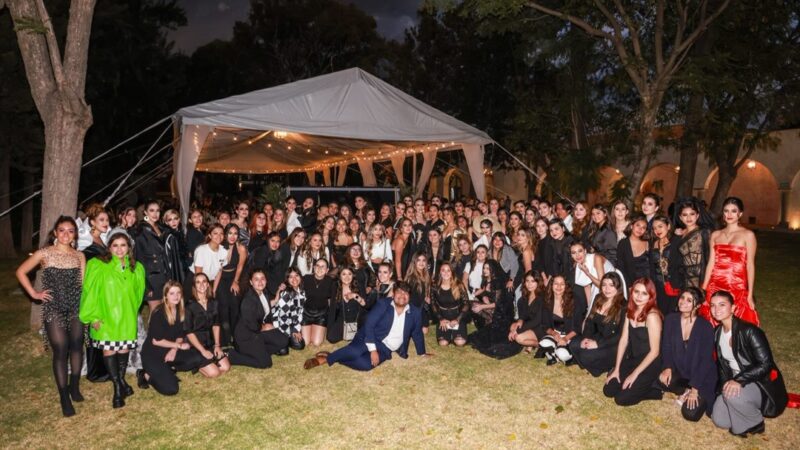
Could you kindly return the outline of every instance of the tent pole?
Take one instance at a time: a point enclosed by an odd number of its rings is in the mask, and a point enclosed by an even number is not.
[[[415,152],[413,153],[412,172],[412,185],[415,191],[416,191],[417,183],[417,153]]]

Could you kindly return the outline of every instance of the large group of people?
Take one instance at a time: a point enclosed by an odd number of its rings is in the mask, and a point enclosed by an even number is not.
[[[787,405],[787,393],[761,325],[754,293],[756,240],[754,233],[739,224],[745,205],[736,197],[725,200],[720,227],[697,198],[682,199],[663,212],[658,195],[646,193],[637,211],[622,200],[609,205],[533,198],[528,201],[417,199],[407,196],[396,203],[373,207],[359,195],[353,201],[316,204],[315,198],[286,198],[282,204],[237,202],[219,210],[193,209],[184,227],[175,208],[164,211],[156,200],[113,214],[98,205],[90,206],[78,220],[63,216],[54,225],[52,244],[36,252],[18,268],[17,277],[31,298],[42,302],[44,331],[53,353],[53,370],[64,416],[76,414],[72,402],[83,401],[79,387],[84,345],[102,352],[102,363],[113,385],[112,407],[122,407],[134,390],[124,378],[136,352],[136,385],[170,396],[179,393],[177,371],[198,372],[209,379],[223,376],[235,366],[270,368],[274,358],[293,351],[310,352],[304,368],[338,363],[359,370],[370,370],[396,354],[405,359],[412,339],[418,355],[429,356],[423,336],[431,333],[440,347],[469,347],[497,359],[529,354],[549,364],[576,365],[595,377],[605,376],[603,393],[623,407],[675,393],[685,419],[695,421],[708,414],[715,424],[740,437],[764,431],[764,418],[778,416]],[[41,266],[41,289],[34,288],[27,274]],[[346,344],[334,352],[318,351],[325,342]],[[149,319],[145,326],[139,315],[144,309]]]

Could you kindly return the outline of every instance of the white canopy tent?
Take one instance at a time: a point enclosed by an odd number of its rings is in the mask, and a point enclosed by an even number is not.
[[[322,171],[326,184],[331,184],[330,169],[339,169],[334,183],[342,185],[348,164],[358,164],[365,186],[377,186],[372,161],[391,161],[399,181],[404,184],[402,169],[404,157],[420,153],[424,159],[415,192],[421,194],[431,175],[437,152],[461,149],[464,153],[473,186],[478,198],[485,198],[484,163],[484,145],[494,142],[487,134],[427,105],[361,69],[353,68],[338,72],[184,108],[172,116],[175,133],[180,135],[175,144],[174,163],[175,183],[184,219],[188,212],[191,183],[195,171],[262,174],[305,172],[313,185],[316,172]]]

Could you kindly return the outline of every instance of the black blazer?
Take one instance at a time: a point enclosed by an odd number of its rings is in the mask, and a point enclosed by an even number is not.
[[[250,289],[245,294],[241,303],[239,320],[236,325],[234,332],[234,338],[239,344],[258,339],[261,332],[261,326],[265,323],[271,323],[271,315],[264,319],[265,311],[258,296],[254,290]]]
[[[762,392],[762,414],[766,417],[776,417],[782,413],[788,402],[788,396],[782,375],[774,361],[766,336],[760,328],[750,323],[734,317],[732,325],[731,344],[734,357],[740,368],[740,372],[734,376],[729,364],[724,358],[719,357],[718,364],[720,386],[732,379],[744,386],[751,383],[756,383]],[[715,343],[717,355],[721,355],[720,343],[723,327],[719,325],[715,331]]]

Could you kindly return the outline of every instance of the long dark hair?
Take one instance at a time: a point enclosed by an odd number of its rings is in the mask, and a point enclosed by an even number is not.
[[[603,323],[618,322],[621,318],[621,314],[625,300],[622,278],[615,272],[607,272],[601,279],[600,286],[606,280],[611,280],[612,284],[617,290],[617,294],[611,299],[606,298],[601,292],[596,295],[590,312],[587,318],[591,318],[600,312],[605,304],[610,301],[612,304],[603,319]]]
[[[564,280],[565,286],[562,302],[562,311],[564,318],[571,317],[574,310],[574,300],[571,286],[564,275],[555,275],[551,278],[547,288],[544,305],[548,310],[552,311],[554,306],[555,298],[553,287],[555,279],[560,278]]]
[[[76,221],[72,217],[64,215],[60,215],[54,224],[52,229],[50,233],[51,239],[51,243],[57,236],[57,230],[60,225],[64,223],[69,223],[73,226],[74,232],[74,238],[72,243],[72,247],[75,248],[77,244],[78,236],[78,227]]]
[[[537,286],[533,294],[538,297],[543,292],[544,288],[544,284],[543,279],[539,271],[535,270],[531,270],[524,274],[523,278],[523,282],[521,288],[522,297],[526,302],[530,296],[531,292],[526,289],[525,282],[529,276],[533,278],[537,284]]]

